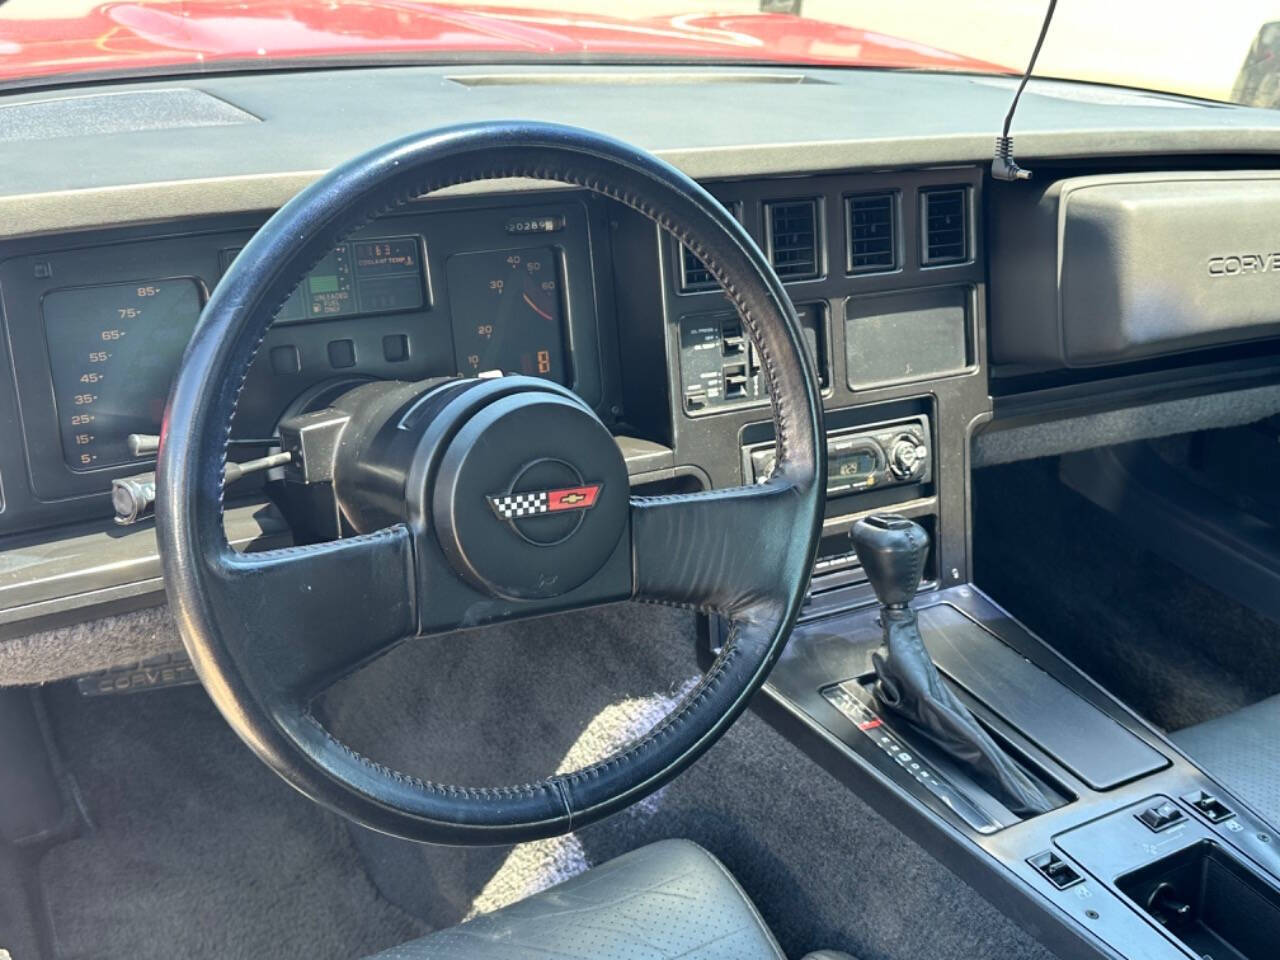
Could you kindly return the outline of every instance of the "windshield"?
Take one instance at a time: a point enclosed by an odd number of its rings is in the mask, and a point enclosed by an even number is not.
[[[490,5],[406,0],[11,0],[0,0],[0,83],[48,81],[64,76],[196,73],[213,70],[294,65],[305,59],[321,62],[740,62],[1015,73],[1024,68],[1044,15],[1046,0],[633,0],[612,4],[594,0],[498,0]],[[1237,0],[1224,4],[1159,0],[1061,0],[1040,57],[1036,75],[1121,85],[1266,106],[1280,106],[1280,0]]]

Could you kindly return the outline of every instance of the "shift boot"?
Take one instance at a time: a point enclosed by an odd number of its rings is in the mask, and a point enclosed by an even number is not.
[[[876,698],[886,709],[902,717],[965,768],[1013,812],[1026,818],[1053,809],[1042,791],[997,744],[942,679],[921,638],[915,613],[908,605],[918,587],[928,546],[928,536],[918,524],[895,515],[877,515],[858,522],[852,533],[856,552],[882,605],[880,613],[885,646],[872,655],[877,675]]]

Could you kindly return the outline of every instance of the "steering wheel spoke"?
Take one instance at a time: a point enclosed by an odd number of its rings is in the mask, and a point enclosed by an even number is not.
[[[416,576],[410,531],[405,525],[397,525],[371,534],[330,542],[250,554],[224,553],[217,558],[218,574],[206,594],[217,615],[234,626],[235,655],[249,670],[290,702],[304,701],[345,674],[416,632],[415,584]]]
[[[785,582],[789,572],[796,570],[795,551],[808,549],[806,531],[796,529],[806,505],[795,484],[780,475],[763,484],[681,495],[631,498],[635,598],[712,610],[731,617],[757,618],[777,609],[776,600],[796,585]]]

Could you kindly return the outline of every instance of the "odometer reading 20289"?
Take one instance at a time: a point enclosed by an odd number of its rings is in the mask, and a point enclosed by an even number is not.
[[[537,376],[567,384],[567,377],[559,271],[554,250],[549,247],[456,254],[448,259],[446,266],[457,368],[466,377],[491,370]]]
[[[43,312],[64,458],[72,469],[86,470],[130,461],[127,434],[158,432],[170,384],[200,314],[201,298],[197,282],[186,278],[63,289],[50,292],[43,298]]]

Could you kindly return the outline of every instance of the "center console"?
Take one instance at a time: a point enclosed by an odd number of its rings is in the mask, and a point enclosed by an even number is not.
[[[771,676],[761,710],[781,730],[1004,910],[1018,918],[1061,955],[1137,958],[1257,958],[1274,956],[1280,929],[1280,839],[1272,828],[1159,734],[1041,642],[976,587],[963,585],[921,594],[913,604],[928,652],[948,685],[986,730],[1045,790],[1053,808],[1033,816],[1016,815],[965,769],[876,700],[873,656],[883,643],[880,614],[872,604],[801,623]]]
[[[1275,956],[1280,936],[1280,844],[1271,827],[1152,728],[1072,666],[971,583],[970,452],[974,434],[995,414],[990,385],[987,340],[987,286],[981,222],[986,184],[973,170],[932,170],[762,183],[724,182],[716,192],[772,257],[798,314],[823,392],[828,483],[822,536],[800,621],[755,707],[796,744],[1061,957],[1250,958]],[[760,482],[774,468],[775,438],[758,358],[739,321],[693,253],[651,232],[622,253],[657,256],[664,283],[653,299],[618,302],[624,351],[667,373],[665,418],[648,425],[654,436],[668,431],[678,464],[696,450],[704,487]],[[918,557],[919,594],[911,605],[923,651],[901,658],[899,676],[929,692],[916,715],[886,705],[877,668],[887,649],[875,587],[876,573],[855,548],[849,532],[881,511],[909,518],[928,538]],[[665,319],[664,355],[627,334],[659,315]],[[961,750],[929,727],[927,716],[941,705]],[[724,639],[724,626],[712,620],[704,653],[712,657]]]

